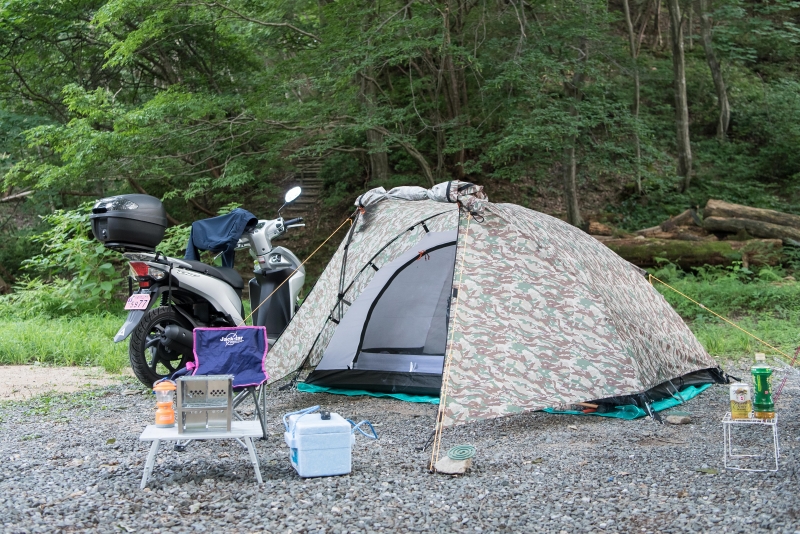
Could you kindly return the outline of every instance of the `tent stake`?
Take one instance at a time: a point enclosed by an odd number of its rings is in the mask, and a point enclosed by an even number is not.
[[[419,446],[415,447],[416,450],[421,452],[425,452],[425,451],[430,444],[431,444],[436,433],[436,429],[434,428],[430,433],[428,437],[421,447]]]

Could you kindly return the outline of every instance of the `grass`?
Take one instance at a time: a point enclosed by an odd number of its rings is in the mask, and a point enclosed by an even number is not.
[[[654,282],[655,287],[687,322],[694,333],[711,356],[723,359],[737,359],[745,355],[751,357],[755,352],[776,353],[771,349],[745,333],[721,320],[707,310],[712,310],[732,321],[740,327],[791,356],[800,342],[800,333],[796,326],[800,320],[800,285],[781,268],[772,267],[750,270],[737,265],[731,267],[701,268],[689,273],[679,271],[670,264],[652,273],[658,278],[706,307],[701,307],[658,282]]]
[[[114,374],[129,366],[128,347],[128,340],[115,344],[112,339],[125,320],[125,315],[112,313],[98,314],[87,313],[82,315],[59,317],[40,316],[28,318],[24,315],[15,317],[0,317],[0,365],[20,365],[37,363],[60,366],[99,366]],[[244,301],[245,317],[250,311],[250,303]]]
[[[751,271],[740,266],[698,269],[688,273],[667,265],[652,273],[683,293],[733,321],[738,325],[790,355],[800,343],[800,331],[796,327],[800,322],[800,284],[794,281],[780,268],[766,268]],[[110,372],[117,372],[128,366],[127,341],[115,345],[112,341],[125,316],[114,314],[95,315],[86,314],[76,317],[20,319],[0,319],[0,365],[40,363],[64,366],[87,365],[100,366]],[[657,282],[655,286],[684,319],[709,353],[722,361],[752,356],[754,352],[772,352],[769,348],[734,327],[723,322],[705,310]],[[249,303],[245,302],[245,309],[249,312]]]
[[[689,324],[692,330],[711,356],[724,360],[731,359],[735,360],[744,356],[750,357],[756,352],[761,352],[778,356],[773,350],[744,333],[733,327],[715,319],[714,321],[709,320],[695,321]],[[734,322],[744,329],[790,356],[800,344],[800,332],[796,329],[797,321],[800,317],[796,313],[792,320],[767,316],[751,317],[742,318]]]
[[[125,318],[117,315],[87,315],[77,317],[55,318],[37,318],[21,320],[0,319],[0,364],[5,365],[31,364],[36,362],[62,366],[100,366],[110,372],[118,372],[128,366],[127,342],[115,344],[112,340]]]

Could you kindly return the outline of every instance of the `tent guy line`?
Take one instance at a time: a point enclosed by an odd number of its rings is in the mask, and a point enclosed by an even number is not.
[[[287,277],[263,300],[246,316],[238,326],[242,326],[246,324],[247,320],[266,302],[290,279],[292,275],[302,267],[349,221],[353,225],[352,217],[349,217],[331,234],[325,240]]]
[[[651,274],[648,274],[650,283],[654,280],[662,284],[678,294],[714,315],[720,319],[734,327],[773,350],[792,362],[791,366],[793,366],[797,355],[793,358],[781,350],[768,343],[750,332],[739,326],[730,320],[688,296],[672,286],[664,282]]]

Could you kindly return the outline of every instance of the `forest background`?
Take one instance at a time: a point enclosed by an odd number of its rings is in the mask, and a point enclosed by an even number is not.
[[[107,342],[118,328],[127,272],[121,258],[88,237],[87,201],[120,193],[146,192],[164,199],[171,225],[167,249],[178,255],[191,222],[239,205],[264,218],[274,217],[285,189],[312,174],[302,209],[308,226],[286,242],[302,259],[346,217],[356,194],[376,186],[429,185],[454,178],[484,185],[491,200],[513,202],[560,217],[581,228],[594,219],[627,231],[651,225],[712,198],[799,214],[800,175],[800,2],[785,0],[379,0],[253,0],[249,1],[139,0],[8,0],[0,6],[0,290],[11,294],[0,297],[0,362],[100,363],[113,370],[125,364],[124,348]],[[800,342],[793,329],[800,317],[800,293],[792,277],[800,265],[798,250],[785,246],[781,265],[752,270],[740,264],[683,271],[665,262],[656,274],[787,350]],[[741,355],[756,349],[751,339],[667,291],[666,295],[713,355]],[[312,281],[324,266],[330,247],[309,265]]]

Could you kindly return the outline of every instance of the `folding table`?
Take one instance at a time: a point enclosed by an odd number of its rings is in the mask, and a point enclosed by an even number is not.
[[[723,429],[724,465],[726,469],[730,469],[744,471],[777,471],[779,468],[780,451],[778,433],[778,417],[776,413],[772,419],[759,419],[752,417],[745,419],[733,419],[729,411],[722,419]],[[756,455],[752,454],[735,454],[734,449],[732,435],[732,427],[743,425],[761,427],[765,427],[771,431],[771,454]],[[733,465],[732,461],[737,461],[743,458],[756,458],[761,456],[774,459],[775,468],[771,469],[763,468],[759,469],[755,468],[744,468],[737,465]]]
[[[262,428],[259,420],[251,420],[247,421],[232,421],[230,431],[223,429],[216,431],[208,431],[179,434],[177,426],[166,428],[160,428],[154,425],[148,425],[140,437],[140,441],[152,441],[140,486],[144,490],[148,479],[152,473],[157,452],[162,441],[181,441],[189,437],[193,440],[203,440],[234,439],[245,446],[249,453],[251,461],[255,470],[255,474],[258,484],[263,483],[257,457],[253,443],[252,438],[262,436]]]

